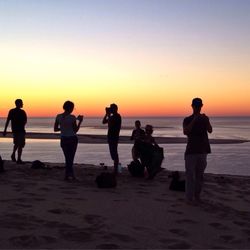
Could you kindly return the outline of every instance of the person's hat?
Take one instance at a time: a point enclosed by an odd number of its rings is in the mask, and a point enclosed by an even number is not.
[[[203,106],[202,99],[200,98],[194,98],[192,101],[192,106],[198,107],[202,107]]]

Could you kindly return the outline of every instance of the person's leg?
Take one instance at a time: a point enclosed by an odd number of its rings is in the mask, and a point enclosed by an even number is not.
[[[119,159],[118,150],[118,142],[116,141],[109,141],[109,148],[111,157],[114,162],[114,173],[117,174],[118,170]]]
[[[23,149],[24,148],[19,146],[17,150],[18,155],[17,162],[23,161],[21,159]]]
[[[11,158],[13,162],[16,162],[16,159],[15,154],[17,150],[18,146],[17,148],[17,145],[14,145],[13,147],[13,151],[11,155]]]
[[[66,180],[69,176],[69,174],[68,165],[69,165],[68,160],[69,156],[68,158],[68,151],[67,138],[61,138],[61,146],[65,159],[65,178]]]
[[[78,141],[77,137],[73,138],[62,138],[61,141],[61,145],[65,158],[65,178],[71,177],[75,177],[74,174],[73,167],[74,157],[76,152]]]
[[[13,151],[11,155],[11,158],[13,162],[16,162],[16,159],[15,154],[18,148],[18,144],[17,139],[18,141],[17,134],[13,133],[13,142],[14,146],[13,147]]]
[[[17,163],[22,164],[23,162],[21,158],[22,158],[22,155],[23,149],[25,145],[25,133],[21,133],[17,135],[17,152],[18,156],[17,159]]]
[[[192,201],[194,197],[195,179],[195,171],[196,159],[196,155],[185,155],[185,161],[186,179],[186,188],[185,186],[186,192],[186,197],[188,201]]]
[[[69,142],[68,149],[68,169],[69,175],[73,177],[74,178],[75,178],[74,171],[73,167],[75,154],[77,149],[78,141],[77,137],[72,137]]]
[[[194,192],[195,198],[196,200],[200,200],[200,196],[202,189],[203,186],[204,172],[207,165],[207,154],[201,154],[198,156],[197,163],[195,171],[196,178],[195,185],[195,194]]]

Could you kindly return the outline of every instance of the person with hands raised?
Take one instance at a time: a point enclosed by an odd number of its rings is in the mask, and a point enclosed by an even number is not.
[[[79,131],[81,124],[83,120],[83,116],[81,115],[80,115],[76,118],[75,116],[71,114],[73,112],[74,108],[74,103],[70,101],[66,101],[63,106],[64,112],[60,114],[57,115],[55,120],[54,127],[54,131],[56,132],[60,131],[61,133],[61,139],[60,144],[65,157],[65,180],[76,180],[73,167],[74,159],[77,148],[78,142],[77,132]]]
[[[188,203],[200,202],[200,196],[202,189],[204,172],[207,165],[207,154],[211,153],[210,142],[209,144],[208,133],[212,133],[212,127],[210,123],[209,119],[205,114],[201,114],[201,110],[203,106],[202,99],[198,98],[194,98],[192,101],[193,114],[185,118],[183,122],[183,133],[188,137],[185,155],[186,184],[186,197]]]

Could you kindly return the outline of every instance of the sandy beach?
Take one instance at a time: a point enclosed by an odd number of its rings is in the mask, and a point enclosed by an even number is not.
[[[203,196],[205,202],[196,206],[186,205],[184,193],[171,191],[168,189],[171,179],[167,170],[160,172],[153,181],[131,177],[125,169],[118,179],[118,186],[113,189],[98,189],[95,182],[96,176],[104,170],[99,167],[91,165],[75,165],[78,182],[63,182],[64,169],[63,164],[46,163],[47,169],[31,169],[31,162],[21,166],[6,160],[5,165],[6,172],[0,175],[1,194],[0,203],[0,249],[7,249],[144,249],[250,249],[250,177],[230,176],[206,174]]]

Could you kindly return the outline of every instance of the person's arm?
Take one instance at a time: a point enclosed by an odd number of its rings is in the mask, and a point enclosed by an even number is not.
[[[159,147],[159,146],[155,140],[155,139],[152,135],[152,144],[157,147]]]
[[[60,127],[59,122],[57,117],[56,117],[54,125],[54,132],[57,132],[61,130]]]
[[[213,129],[210,122],[209,118],[204,114],[205,118],[206,116],[207,122],[207,131],[208,133],[212,133]]]
[[[25,111],[24,110],[25,118],[24,123],[26,126],[27,120],[27,115]]]
[[[134,140],[134,137],[135,131],[134,129],[130,138],[130,140]]]
[[[188,135],[190,134],[195,123],[198,116],[196,115],[195,114],[191,122],[187,124],[186,123],[184,119],[183,126],[183,131],[184,135]]]
[[[11,119],[10,116],[10,112],[9,112],[5,125],[5,127],[3,132],[3,136],[6,136],[7,132],[7,128]]]
[[[102,121],[103,124],[107,124],[108,123],[109,115],[107,114],[106,113]]]
[[[73,123],[73,129],[76,134],[79,130],[81,125],[81,124],[83,120],[83,116],[79,115],[75,121]],[[78,124],[77,122],[78,120]]]

